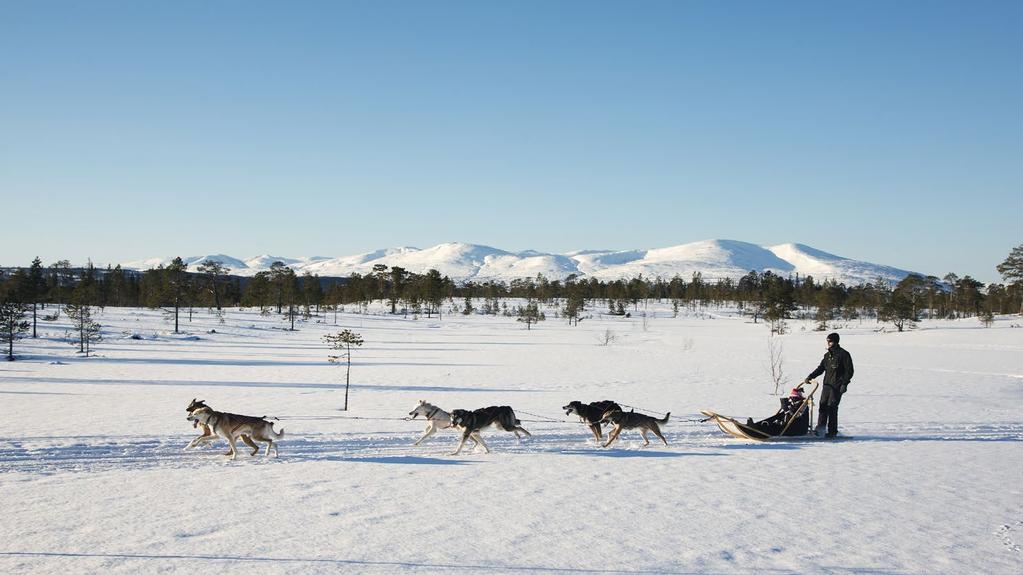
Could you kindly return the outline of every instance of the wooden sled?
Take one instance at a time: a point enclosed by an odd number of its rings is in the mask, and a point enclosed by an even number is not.
[[[787,440],[795,436],[784,436],[790,425],[808,408],[812,414],[813,398],[820,384],[814,379],[812,390],[804,399],[802,404],[788,420],[778,435],[772,435],[734,419],[714,412],[705,410],[700,412],[716,423],[722,431],[737,438],[758,441]]]

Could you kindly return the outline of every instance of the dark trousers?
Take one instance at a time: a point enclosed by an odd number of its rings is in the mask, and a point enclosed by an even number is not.
[[[817,429],[827,427],[827,432],[830,436],[836,434],[838,430],[838,409],[842,394],[839,389],[830,385],[825,385],[821,394],[818,416]]]

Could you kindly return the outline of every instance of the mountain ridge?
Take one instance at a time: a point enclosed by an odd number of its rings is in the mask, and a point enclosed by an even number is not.
[[[263,255],[245,259],[219,254],[182,258],[191,268],[209,260],[221,261],[234,275],[249,276],[268,269],[274,261],[281,261],[301,275],[307,272],[322,276],[346,277],[354,273],[367,274],[377,265],[396,266],[418,274],[434,268],[455,281],[508,281],[543,275],[548,278],[562,280],[571,275],[608,280],[638,277],[669,279],[677,274],[688,280],[696,272],[709,281],[725,278],[737,279],[751,271],[770,272],[785,276],[813,276],[817,281],[832,280],[851,285],[873,282],[879,278],[895,283],[913,272],[885,265],[855,260],[826,252],[801,243],[790,243],[766,246],[736,240],[712,239],[661,248],[624,250],[577,250],[563,254],[526,250],[512,252],[485,245],[456,242],[448,242],[422,249],[408,246],[382,249],[353,255],[333,257],[315,256],[298,258]],[[174,258],[150,258],[121,264],[126,269],[146,269],[170,262]]]

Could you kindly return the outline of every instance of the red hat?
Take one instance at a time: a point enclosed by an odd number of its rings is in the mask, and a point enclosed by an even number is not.
[[[790,397],[802,397],[803,393],[802,388],[800,387],[794,387],[790,393]]]

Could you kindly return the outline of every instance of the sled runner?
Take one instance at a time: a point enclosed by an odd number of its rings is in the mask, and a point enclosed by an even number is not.
[[[783,398],[782,402],[789,401],[790,408],[786,413],[783,409],[770,418],[757,422],[748,421],[744,423],[733,418],[722,415],[712,411],[701,411],[708,419],[714,421],[723,432],[738,438],[759,441],[769,441],[806,435],[811,427],[810,420],[813,404],[813,397],[820,384],[814,379],[812,391],[804,397],[796,395],[797,391],[801,394],[802,383],[793,390],[793,396],[789,398]],[[798,403],[793,400],[799,396]]]

